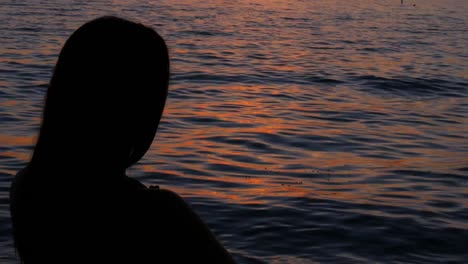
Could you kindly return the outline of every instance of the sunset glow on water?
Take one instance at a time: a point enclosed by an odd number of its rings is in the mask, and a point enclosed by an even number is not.
[[[172,72],[169,96],[160,128],[152,147],[141,162],[128,171],[128,175],[148,185],[156,185],[176,191],[190,203],[239,263],[400,262],[466,262],[468,238],[468,154],[467,3],[461,0],[439,1],[375,1],[367,0],[337,1],[287,0],[193,1],[111,1],[111,5],[100,1],[52,1],[45,3],[27,0],[22,2],[6,1],[0,5],[0,110],[0,263],[17,263],[12,241],[8,207],[8,190],[14,174],[28,163],[41,120],[43,98],[59,52],[66,38],[83,23],[102,15],[115,15],[141,22],[154,28],[166,39],[170,51]]]

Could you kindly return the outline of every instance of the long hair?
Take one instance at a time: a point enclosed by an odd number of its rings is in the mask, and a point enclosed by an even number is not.
[[[57,164],[79,166],[97,166],[101,164],[109,168],[125,169],[139,160],[151,145],[163,111],[167,94],[169,77],[169,61],[167,48],[163,39],[152,29],[126,20],[114,17],[103,17],[87,23],[74,32],[65,44],[60,54],[47,94],[40,135],[30,165],[57,167]]]
[[[161,118],[167,96],[169,77],[169,59],[167,47],[163,39],[151,28],[116,17],[102,17],[86,23],[74,32],[66,42],[60,54],[47,91],[41,127],[35,148],[25,176],[13,183],[11,191],[11,207],[15,245],[23,262],[35,254],[33,248],[39,245],[34,237],[35,215],[40,213],[35,199],[71,183],[75,184],[78,175],[85,177],[90,175],[97,178],[114,177],[139,160],[151,145]]]

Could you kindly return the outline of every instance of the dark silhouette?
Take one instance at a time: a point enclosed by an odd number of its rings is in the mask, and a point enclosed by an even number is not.
[[[127,168],[138,161],[150,147],[157,130],[167,96],[169,76],[169,60],[167,48],[163,39],[153,30],[140,24],[114,17],[103,17],[85,24],[72,34],[62,49],[48,88],[40,133],[30,163],[14,179],[11,190],[11,207],[15,244],[21,260],[25,263],[231,263],[232,259],[193,210],[175,193],[157,188],[147,188],[138,181],[129,178],[124,174]]]

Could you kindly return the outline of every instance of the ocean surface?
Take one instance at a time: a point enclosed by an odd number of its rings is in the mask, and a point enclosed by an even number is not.
[[[141,22],[154,28],[166,39],[170,49],[172,72],[169,98],[160,129],[151,149],[140,163],[129,170],[128,174],[148,185],[153,184],[176,191],[192,205],[239,263],[468,263],[468,3],[464,0],[406,0],[402,6],[399,0],[227,0],[82,1],[0,0],[0,263],[17,263],[11,235],[8,192],[12,177],[28,162],[40,124],[43,99],[58,54],[67,37],[83,23],[103,15],[115,15]]]

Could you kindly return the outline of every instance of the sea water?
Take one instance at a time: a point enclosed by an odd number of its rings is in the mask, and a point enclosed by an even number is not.
[[[59,52],[68,36],[83,23],[103,15],[116,15],[143,23],[156,29],[168,42],[172,66],[169,98],[161,125],[152,147],[142,161],[128,171],[129,175],[148,185],[156,185],[176,191],[189,202],[239,263],[283,263],[468,262],[468,133],[467,22],[468,6],[466,0],[406,0],[402,6],[398,0],[230,0],[78,1],[0,0],[0,263],[18,263],[12,243],[8,193],[10,183],[16,172],[27,164],[39,128],[44,95]]]

